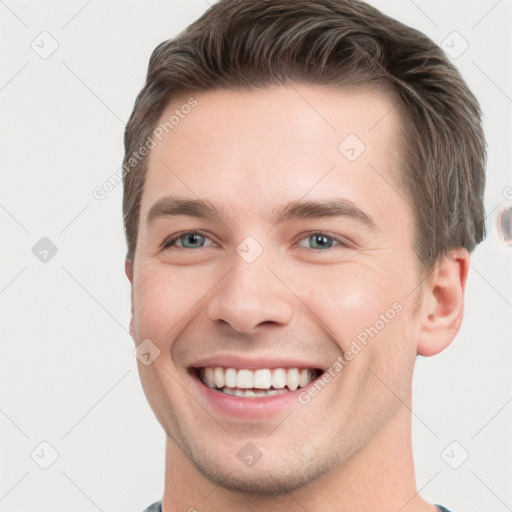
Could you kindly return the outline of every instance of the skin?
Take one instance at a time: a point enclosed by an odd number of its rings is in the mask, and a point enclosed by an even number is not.
[[[411,445],[411,381],[416,355],[432,356],[447,347],[460,328],[469,255],[465,249],[452,249],[424,279],[412,246],[415,218],[397,179],[400,166],[400,118],[386,94],[363,90],[355,92],[300,85],[251,91],[209,91],[193,95],[199,104],[151,151],[141,206],[138,241],[133,261],[126,261],[126,273],[132,284],[132,336],[137,344],[149,338],[162,353],[150,366],[139,364],[140,378],[148,401],[167,435],[163,512],[188,510],[209,511],[313,510],[383,512],[419,512],[436,510],[417,495]],[[269,418],[242,419],[217,412],[192,385],[188,369],[202,357],[278,358],[311,362],[311,368],[328,368],[349,350],[354,339],[397,303],[403,308],[307,405],[295,400]],[[292,219],[277,223],[271,214],[292,200],[320,200],[347,199],[373,219],[376,229],[370,230],[357,220],[346,216]],[[205,219],[187,215],[160,216],[147,223],[148,210],[167,195],[210,201],[219,211],[219,216]],[[161,246],[170,236],[197,229],[207,237],[192,248]],[[352,163],[337,148],[348,134],[356,134],[367,149]],[[256,239],[264,252],[249,264],[235,250],[248,235]],[[249,441],[263,453],[256,465],[247,469],[236,454]],[[166,121],[191,95],[174,97],[160,118]],[[332,247],[316,249],[310,233],[325,232]]]

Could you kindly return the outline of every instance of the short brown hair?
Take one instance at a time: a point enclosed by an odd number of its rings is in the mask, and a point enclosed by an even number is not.
[[[125,131],[124,184],[123,211],[128,250],[127,259],[133,259],[137,240],[138,220],[148,158],[141,158],[129,165],[130,160],[151,134],[170,99],[177,93],[232,88],[255,88],[281,84],[305,83],[320,86],[353,88],[364,85],[384,88],[396,96],[402,120],[403,168],[400,173],[400,181],[414,212],[415,230],[414,247],[419,261],[425,269],[431,268],[439,258],[452,248],[464,247],[471,251],[485,236],[483,196],[485,184],[486,148],[478,102],[457,70],[438,46],[422,33],[395,20],[360,0],[220,0],[176,38],[164,42],[155,49],[150,59],[146,83],[137,98]]]

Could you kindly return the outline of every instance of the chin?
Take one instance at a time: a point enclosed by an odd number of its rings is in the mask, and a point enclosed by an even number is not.
[[[187,456],[195,468],[205,477],[219,487],[248,496],[261,497],[273,497],[285,495],[304,487],[314,481],[330,468],[326,460],[319,463],[314,461],[300,462],[285,456],[285,460],[272,462],[260,460],[253,468],[245,468],[238,459],[227,458],[222,462],[204,456],[204,453],[198,456],[188,450]]]

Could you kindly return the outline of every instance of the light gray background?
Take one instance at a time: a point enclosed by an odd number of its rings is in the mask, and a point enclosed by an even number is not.
[[[156,45],[178,33],[208,8],[207,0],[139,1],[90,0],[43,2],[0,0],[1,64],[0,68],[1,142],[0,234],[1,238],[0,293],[2,348],[0,363],[0,512],[91,511],[138,512],[163,495],[164,435],[147,404],[138,379],[132,341],[127,332],[129,317],[129,288],[123,264],[125,250],[121,214],[121,185],[99,202],[91,193],[119,169],[123,155],[122,134],[137,94],[143,84],[149,56]],[[512,510],[512,375],[511,368],[512,298],[511,247],[501,244],[495,227],[498,209],[512,204],[511,141],[512,94],[511,35],[512,4],[510,0],[452,1],[372,0],[373,6],[423,31],[457,55],[468,41],[470,47],[455,61],[481,102],[489,148],[488,183],[486,197],[488,238],[474,253],[467,294],[466,316],[462,330],[451,347],[439,356],[418,361],[415,382],[413,428],[418,487],[426,499],[449,506],[456,512]],[[31,250],[42,237],[48,237],[59,251],[42,263]],[[58,44],[56,51],[45,59],[52,46],[52,37]]]

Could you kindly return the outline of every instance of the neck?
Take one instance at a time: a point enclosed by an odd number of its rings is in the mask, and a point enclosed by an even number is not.
[[[403,405],[394,417],[360,450],[342,465],[331,469],[307,485],[291,493],[276,497],[248,496],[217,486],[197,471],[172,439],[167,438],[166,449],[165,486],[161,512],[191,511],[214,512],[241,510],[249,512],[263,511],[284,512],[297,507],[298,502],[304,510],[323,510],[346,512],[361,510],[368,512],[435,512],[435,508],[424,501],[417,493],[412,454],[411,431],[411,414]]]

